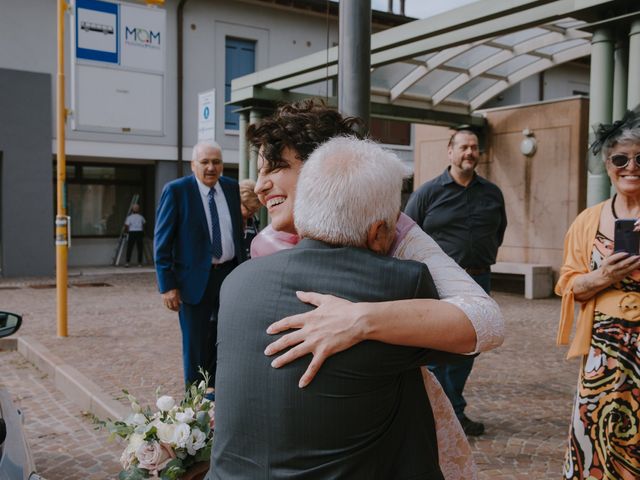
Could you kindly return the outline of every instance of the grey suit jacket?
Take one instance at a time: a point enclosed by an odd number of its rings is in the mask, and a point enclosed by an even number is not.
[[[390,345],[373,341],[365,341],[328,359],[312,383],[303,390],[296,385],[311,359],[309,355],[279,369],[273,369],[263,349],[277,337],[266,334],[267,325],[284,317],[310,310],[311,306],[302,303],[294,296],[297,290],[334,294],[353,301],[378,301],[417,298],[438,298],[427,267],[420,263],[383,257],[363,249],[331,247],[321,242],[303,239],[295,248],[246,262],[232,272],[222,287],[218,331],[218,352],[216,382],[216,416],[215,437],[209,479],[322,479],[375,480],[440,479],[433,417],[418,368],[429,360],[430,350]]]

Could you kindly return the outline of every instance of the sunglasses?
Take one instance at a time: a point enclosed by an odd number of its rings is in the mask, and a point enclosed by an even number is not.
[[[612,164],[617,168],[621,169],[627,167],[632,158],[628,157],[623,154],[616,154],[609,157]],[[637,154],[633,159],[635,162],[636,166],[640,168],[640,154]]]

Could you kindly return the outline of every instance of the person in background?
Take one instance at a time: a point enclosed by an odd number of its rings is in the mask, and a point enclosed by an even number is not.
[[[498,248],[502,243],[507,223],[503,194],[498,187],[474,172],[479,160],[479,144],[477,135],[472,131],[463,129],[455,132],[449,140],[447,153],[450,164],[441,175],[427,182],[414,192],[408,202],[404,212],[434,239],[447,255],[453,258],[488,295],[491,289],[490,265],[495,264]],[[467,356],[464,360],[449,364],[443,360],[429,365],[443,387],[466,434],[472,436],[484,434],[484,424],[469,419],[464,413],[467,403],[463,395],[464,387],[473,367],[474,356]]]
[[[255,181],[248,179],[244,179],[239,182],[241,205],[241,210],[244,223],[244,242],[246,258],[250,258],[250,249],[251,243],[259,231],[259,220],[256,215],[261,206],[260,202],[255,192]]]
[[[574,305],[579,306],[575,336],[570,346],[567,357],[581,357],[581,365],[562,477],[569,480],[598,479],[640,479],[640,320],[640,255],[636,252],[614,251],[614,230],[617,219],[635,219],[634,232],[640,231],[640,105],[612,125],[601,125],[597,132],[597,138],[591,147],[594,154],[601,154],[609,177],[616,192],[612,198],[586,209],[574,220],[565,237],[563,264],[555,290],[562,298],[561,317],[557,341],[561,346],[568,343],[574,316]]]
[[[184,379],[187,386],[200,379],[199,367],[211,374],[210,387],[214,385],[215,375],[217,320],[220,287],[228,274],[245,259],[238,183],[222,175],[223,169],[222,151],[218,143],[200,142],[193,147],[191,166],[193,174],[170,182],[163,189],[157,212],[154,245],[157,280],[163,302],[168,309],[178,312],[182,336]]]
[[[125,267],[129,267],[134,246],[134,244],[137,250],[138,266],[142,266],[143,255],[144,225],[146,222],[144,218],[140,213],[140,207],[137,203],[132,206],[131,214],[126,217],[125,222],[125,230],[127,233],[127,246]]]

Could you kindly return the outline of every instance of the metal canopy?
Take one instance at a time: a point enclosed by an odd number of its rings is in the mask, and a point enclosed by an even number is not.
[[[371,116],[395,118],[421,123],[453,124],[460,123],[482,124],[482,119],[472,113],[501,92],[527,77],[560,64],[590,55],[590,32],[578,30],[589,20],[597,19],[594,9],[604,6],[609,7],[616,0],[562,0],[552,1],[482,0],[457,9],[380,32],[371,36]],[[243,107],[267,106],[299,98],[309,87],[336,77],[338,48],[330,49],[275,66],[232,81],[231,103]]]

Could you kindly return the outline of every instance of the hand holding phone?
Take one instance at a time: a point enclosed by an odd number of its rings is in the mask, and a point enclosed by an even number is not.
[[[638,255],[640,252],[640,232],[634,231],[636,219],[616,219],[614,229],[614,253],[621,252],[625,252],[631,255]]]

